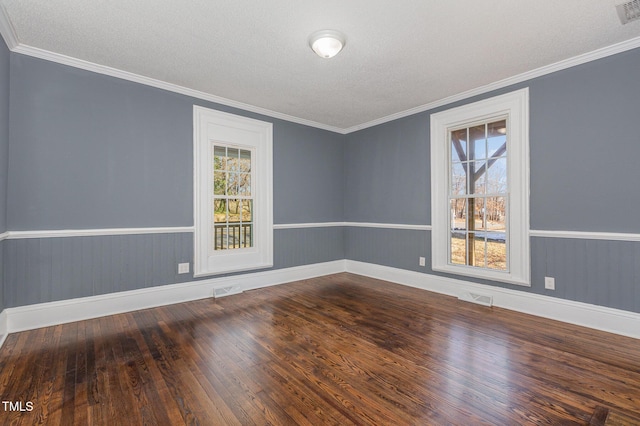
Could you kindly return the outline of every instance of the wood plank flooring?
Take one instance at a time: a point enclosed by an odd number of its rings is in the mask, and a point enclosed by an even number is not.
[[[10,335],[0,351],[0,394],[3,401],[33,402],[32,411],[9,411],[0,406],[0,424],[45,425],[349,425],[514,425],[537,424],[587,425],[608,418],[605,424],[640,424],[640,341],[508,311],[471,304],[449,297],[349,274],[335,275],[256,290],[225,298],[202,300],[34,330]]]

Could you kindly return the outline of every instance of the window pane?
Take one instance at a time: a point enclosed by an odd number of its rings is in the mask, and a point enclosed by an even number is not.
[[[251,200],[242,200],[242,204],[241,217],[242,222],[252,222],[253,220],[253,201]]]
[[[462,129],[455,131],[451,132],[451,149],[452,161],[466,161],[467,143],[467,129]]]
[[[227,223],[226,199],[214,199],[213,205],[214,217],[214,223]]]
[[[239,174],[237,173],[230,172],[229,174],[228,172],[227,189],[227,194],[230,195],[238,195]]]
[[[486,264],[486,242],[484,237],[484,233],[477,233],[473,242],[473,257],[470,264],[473,266],[485,268]]]
[[[485,125],[480,125],[469,128],[470,149],[469,156],[469,160],[476,159],[480,160],[486,158],[486,136]]]
[[[506,158],[501,158],[496,160],[489,166],[487,174],[487,192],[491,194],[502,194],[507,192],[507,162]]]
[[[214,225],[214,250],[222,250],[227,249],[227,225]]]
[[[251,196],[251,174],[249,173],[240,173],[238,176],[238,194],[240,195],[247,196]]]
[[[485,200],[482,198],[477,198],[472,200],[473,205],[474,209],[474,228],[469,230],[485,231],[486,229],[485,224],[486,226],[485,213]]]
[[[473,194],[484,194],[486,191],[486,179],[484,170],[484,164],[476,164],[477,168],[474,173],[475,178],[475,182],[473,185]]]
[[[238,171],[239,169],[239,150],[235,148],[227,148],[228,166],[228,170],[233,171]]]
[[[229,199],[228,202],[228,218],[230,224],[232,223],[236,223],[240,222],[240,215],[241,211],[240,209],[241,205],[240,204],[240,200],[236,199]]]
[[[455,264],[462,265],[466,265],[466,233],[452,232],[450,238],[450,244],[451,248],[450,257],[450,263]]]
[[[451,212],[451,219],[450,224],[452,230],[460,230],[464,231],[467,227],[466,204],[466,199],[462,198],[454,199],[450,200]]]
[[[250,172],[251,170],[251,151],[245,150],[240,150],[239,170],[242,172]]]
[[[488,122],[487,129],[488,137],[490,138],[498,136],[502,136],[506,135],[506,121],[507,120],[504,119],[489,123]]]
[[[451,195],[463,195],[467,193],[467,182],[465,168],[468,163],[453,163],[451,167]]]
[[[227,163],[226,156],[226,149],[225,147],[215,146],[214,144],[214,170],[225,170],[226,168]]]
[[[249,223],[243,223],[242,225],[240,242],[243,248],[248,247],[252,247],[253,241],[252,242],[253,228],[253,224]]]
[[[214,172],[214,195],[225,195],[226,185],[227,185],[226,178],[226,173],[224,172]]]
[[[487,235],[487,267],[491,269],[503,270],[507,270],[507,265],[506,242],[504,239],[505,233],[497,233],[489,232]]]
[[[498,156],[502,156],[506,155],[506,120],[502,120],[495,122],[488,124],[488,153],[489,157],[494,156],[499,149],[500,151]]]
[[[506,197],[489,197],[487,200],[486,212],[487,222],[487,231],[506,233]]]

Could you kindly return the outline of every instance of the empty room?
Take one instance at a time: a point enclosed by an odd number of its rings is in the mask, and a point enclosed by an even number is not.
[[[640,1],[613,0],[352,1],[348,2],[119,0],[0,0],[0,425],[46,425],[640,425],[640,58]]]

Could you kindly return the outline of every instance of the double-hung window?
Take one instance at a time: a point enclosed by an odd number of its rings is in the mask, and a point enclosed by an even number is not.
[[[269,267],[273,265],[272,182],[272,127],[270,123],[194,106],[194,190],[195,232],[194,275],[199,276]]]
[[[431,115],[432,242],[432,266],[433,270],[526,285],[530,285],[528,228],[529,224],[528,103],[528,89],[517,91]]]

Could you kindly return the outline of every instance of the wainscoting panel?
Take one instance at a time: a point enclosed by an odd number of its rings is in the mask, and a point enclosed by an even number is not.
[[[169,233],[126,235],[9,239],[0,242],[4,247],[4,293],[4,307],[9,308],[34,304],[134,290],[196,280],[191,273],[177,274],[178,263],[189,263],[193,272],[193,232]],[[287,229],[274,231],[274,269],[287,268],[344,259],[344,229],[340,227]],[[236,274],[228,274],[201,278],[205,279]]]
[[[348,227],[346,233],[346,259],[463,280],[476,283],[506,288],[601,306],[634,312],[640,312],[640,242],[561,238],[531,237],[531,287],[526,287],[435,272],[431,270],[431,233],[427,231],[417,231],[390,229],[362,228]],[[544,276],[555,277],[556,290],[545,290],[544,285]],[[418,267],[418,259],[421,255],[426,257],[426,267]]]
[[[532,264],[532,280],[535,286],[536,292],[555,297],[640,313],[640,242],[552,238],[533,238],[531,240]],[[544,276],[555,277],[556,291],[544,290]]]
[[[192,274],[177,274],[177,263],[191,262],[193,249],[193,233],[169,234],[126,235],[5,240],[5,307],[11,307],[104,294],[167,284],[171,284],[193,280]]]
[[[431,233],[425,230],[413,230],[381,228],[347,227],[346,232],[346,259],[420,272],[431,272],[430,266],[431,262]],[[426,257],[427,267],[419,267],[419,257]]]
[[[319,228],[279,229],[274,231],[274,268],[277,269],[317,263],[321,263],[345,259],[345,239],[344,228],[340,227],[325,227]]]

